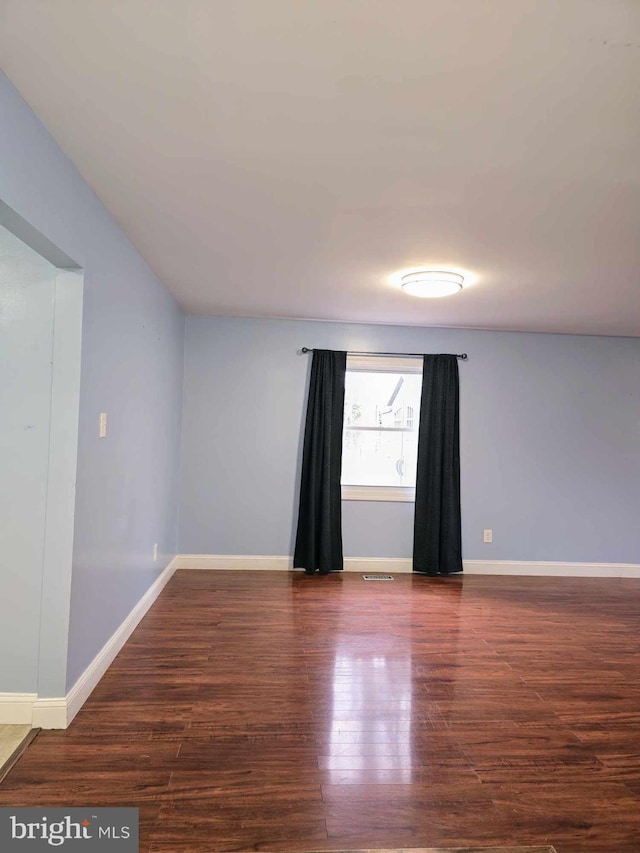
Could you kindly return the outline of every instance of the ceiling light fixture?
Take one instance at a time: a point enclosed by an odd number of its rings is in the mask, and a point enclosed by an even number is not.
[[[404,275],[401,279],[401,287],[407,293],[414,296],[425,298],[432,298],[448,296],[458,292],[463,288],[464,276],[454,272],[437,270],[421,270]]]

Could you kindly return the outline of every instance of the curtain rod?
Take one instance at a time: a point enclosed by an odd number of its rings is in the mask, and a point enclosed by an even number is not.
[[[372,352],[348,351],[348,355],[378,356],[393,357],[422,357],[424,353],[405,353],[383,352]],[[462,360],[467,360],[468,356],[465,352],[461,354],[455,354],[455,357]],[[301,353],[306,353],[313,352],[314,348],[302,347],[301,349]]]

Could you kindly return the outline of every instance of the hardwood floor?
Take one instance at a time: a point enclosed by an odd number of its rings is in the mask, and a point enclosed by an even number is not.
[[[352,573],[308,577],[300,573],[178,571],[67,731],[41,733],[0,786],[0,805],[138,805],[141,818],[141,850],[147,853],[266,850],[279,851],[535,846],[554,845],[558,853],[636,853],[640,848],[640,581],[466,576],[437,579],[402,574],[389,583],[367,583]]]

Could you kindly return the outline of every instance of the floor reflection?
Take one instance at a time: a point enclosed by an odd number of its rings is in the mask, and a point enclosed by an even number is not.
[[[337,648],[335,655],[333,674],[332,714],[329,741],[328,769],[332,784],[344,783],[347,770],[351,782],[359,781],[357,770],[371,783],[384,782],[391,770],[397,782],[409,782],[411,777],[412,679],[410,654],[388,656],[378,651],[344,650]]]

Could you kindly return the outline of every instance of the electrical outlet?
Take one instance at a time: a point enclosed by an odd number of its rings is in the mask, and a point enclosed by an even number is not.
[[[153,558],[154,562],[157,561],[158,555],[158,543],[155,543],[153,547]]]
[[[484,529],[483,534],[483,542],[486,543],[492,543],[493,539],[492,529]]]
[[[103,412],[99,416],[99,438],[105,438],[107,434],[107,413]]]

